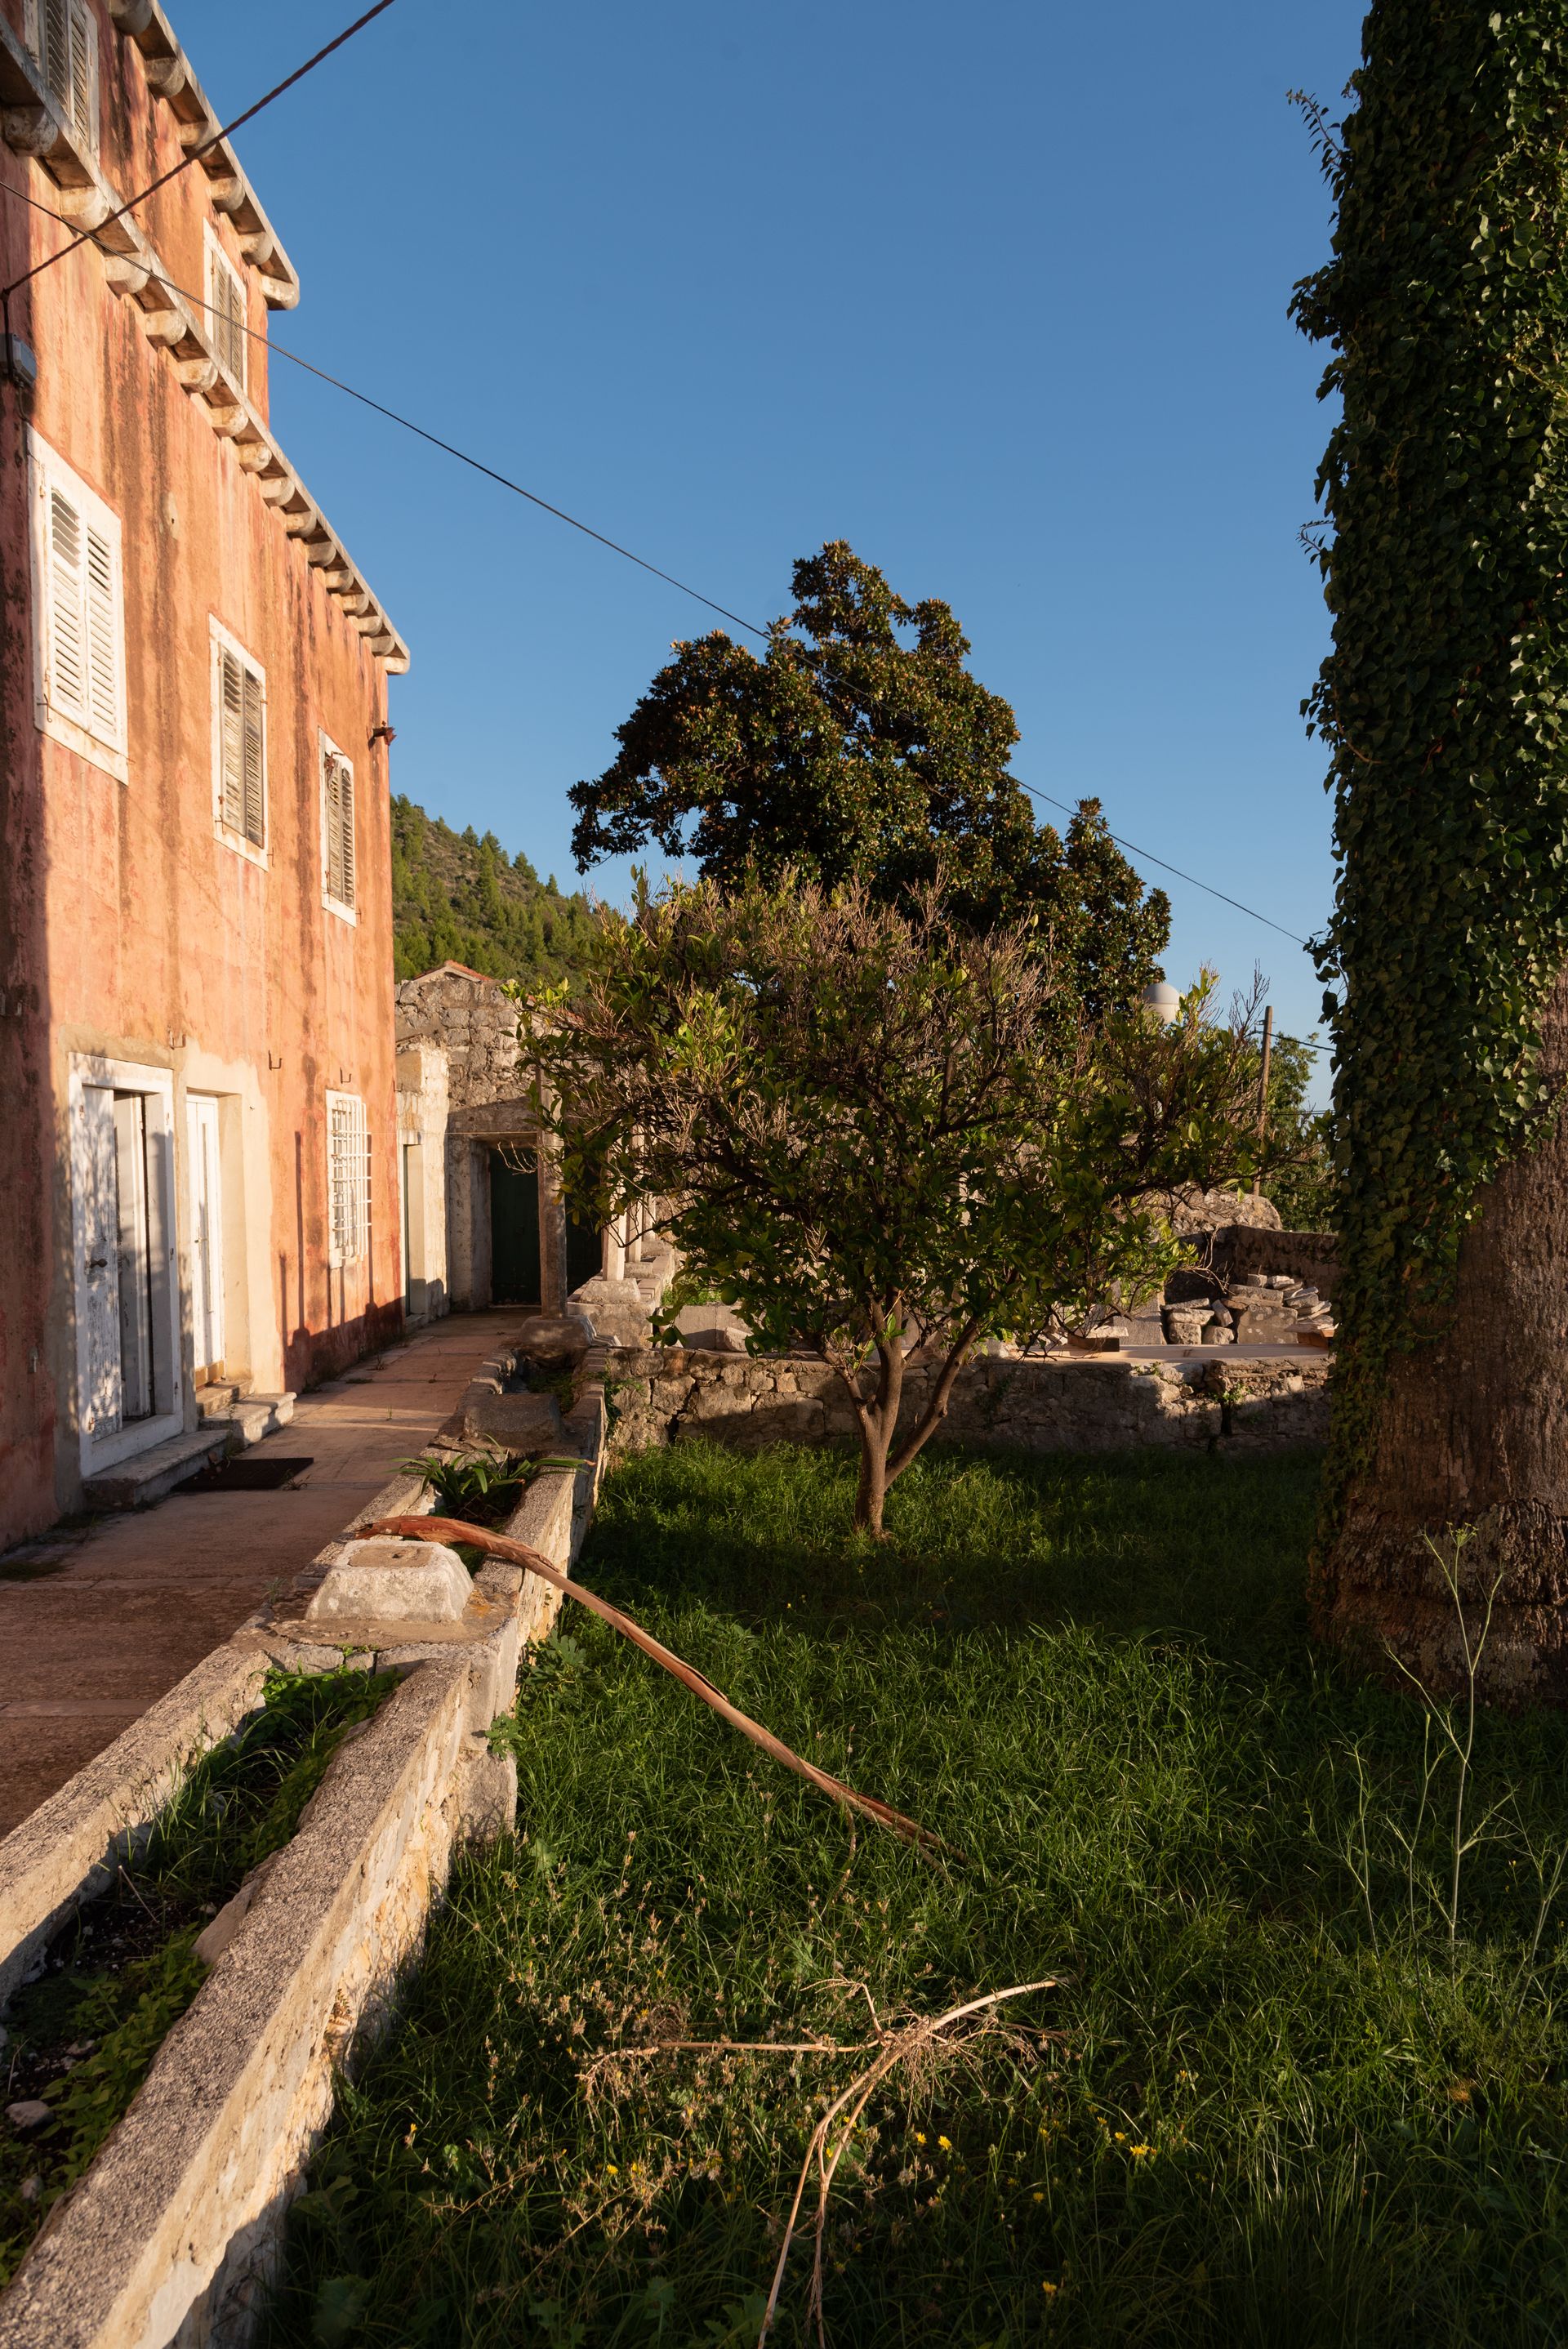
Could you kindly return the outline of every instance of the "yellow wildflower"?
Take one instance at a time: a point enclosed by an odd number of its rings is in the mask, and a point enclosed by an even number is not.
[[[944,2150],[952,2151],[952,2141],[944,2135],[940,2135],[937,2141],[940,2147]]]

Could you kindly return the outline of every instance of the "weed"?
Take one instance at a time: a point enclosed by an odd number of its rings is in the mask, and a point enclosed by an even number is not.
[[[1315,1462],[1183,1454],[922,1459],[892,1496],[889,1542],[872,1549],[843,1534],[855,1463],[837,1452],[735,1454],[697,1444],[628,1460],[608,1479],[580,1570],[813,1760],[884,1793],[965,1849],[966,1866],[936,1868],[890,1837],[867,1834],[743,1744],[623,1642],[589,1623],[566,1656],[535,1665],[508,1738],[520,1764],[519,1837],[459,1865],[397,2033],[348,2086],[294,2221],[269,2341],[304,2349],[328,2311],[358,2349],[756,2343],[812,2136],[895,2033],[921,2033],[965,2002],[1054,1974],[1064,1983],[934,2064],[889,2066],[850,2133],[818,2138],[834,2175],[820,2238],[822,2327],[837,2349],[1135,2344],[1152,2349],[1372,2349],[1437,2343],[1514,2349],[1568,2334],[1568,2063],[1561,1881],[1543,1859],[1568,1843],[1568,1720],[1480,1713],[1467,1768],[1463,1838],[1506,1796],[1511,1831],[1470,1845],[1449,1958],[1453,1786],[1446,1783],[1413,1922],[1392,1820],[1413,1822],[1423,1764],[1423,1706],[1326,1666],[1307,1644],[1304,1593]],[[769,2344],[805,2349],[811,2251],[793,2253]]]
[[[503,1526],[518,1506],[535,1471],[534,1464],[516,1457],[500,1447],[491,1444],[461,1456],[432,1453],[405,1460],[400,1465],[404,1473],[422,1475],[435,1495],[434,1514],[494,1528]]]
[[[287,1842],[347,1729],[370,1717],[396,1682],[396,1676],[347,1669],[329,1674],[270,1673],[262,1705],[234,1736],[199,1763],[166,1806],[136,1858],[122,1867],[115,1889],[88,1909],[57,1938],[41,1978],[17,1993],[7,2019],[6,2101],[34,2096],[51,2105],[53,2118],[35,2135],[0,2134],[0,2283],[13,2271],[42,2219],[86,2168],[140,2085],[169,2031],[195,1997],[207,1971],[192,1947],[204,1923],[257,1865]]]

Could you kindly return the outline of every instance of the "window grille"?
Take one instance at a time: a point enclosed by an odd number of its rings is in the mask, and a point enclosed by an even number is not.
[[[369,1166],[363,1101],[357,1096],[331,1091],[326,1095],[328,1133],[328,1264],[335,1268],[357,1260],[367,1253],[369,1217]]]

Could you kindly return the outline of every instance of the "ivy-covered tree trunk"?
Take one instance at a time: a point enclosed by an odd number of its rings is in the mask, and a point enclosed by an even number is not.
[[[1324,1562],[1319,1598],[1323,1629],[1375,1662],[1390,1650],[1429,1687],[1454,1686],[1464,1671],[1455,1609],[1424,1536],[1442,1545],[1456,1526],[1471,1529],[1460,1559],[1473,1635],[1491,1578],[1505,1573],[1481,1667],[1489,1692],[1508,1699],[1568,1700],[1568,1116],[1557,1115],[1547,1138],[1507,1164],[1480,1195],[1479,1215],[1464,1235],[1444,1328],[1391,1362],[1369,1462],[1350,1480]],[[1546,1013],[1541,1071],[1559,1082],[1568,1074],[1568,982],[1558,981]]]
[[[1315,1593],[1319,1629],[1377,1662],[1392,1653],[1433,1686],[1462,1671],[1459,1624],[1429,1544],[1466,1527],[1460,1581],[1473,1598],[1504,1576],[1482,1679],[1502,1697],[1568,1699],[1568,1130],[1562,1110],[1568,1056],[1568,0],[1379,0],[1367,17],[1354,113],[1323,145],[1339,203],[1334,262],[1297,293],[1300,323],[1336,349],[1326,382],[1345,401],[1319,481],[1331,532],[1323,557],[1336,637],[1309,711],[1332,748],[1341,879],[1322,962],[1335,986],[1336,1115],[1346,1281]]]

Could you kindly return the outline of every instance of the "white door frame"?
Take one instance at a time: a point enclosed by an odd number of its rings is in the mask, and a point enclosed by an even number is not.
[[[88,1476],[184,1431],[183,1392],[181,1367],[180,1283],[176,1236],[174,1164],[174,1081],[171,1070],[83,1054],[72,1054],[69,1064],[67,1106],[72,1166],[73,1284],[76,1327],[77,1417],[82,1474]],[[153,1343],[155,1398],[163,1407],[95,1443],[82,1402],[88,1390],[89,1303],[86,1264],[88,1235],[83,1189],[74,1160],[86,1111],[84,1093],[91,1086],[144,1095],[150,1162],[160,1195],[150,1206],[156,1256],[153,1267]]]
[[[195,1371],[224,1365],[226,1358],[223,1206],[222,1174],[221,1096],[186,1090],[189,1195],[191,1205],[190,1243],[192,1362]],[[201,1294],[200,1273],[203,1259],[211,1297],[206,1301]],[[203,1319],[210,1321],[212,1341],[203,1354]]]

